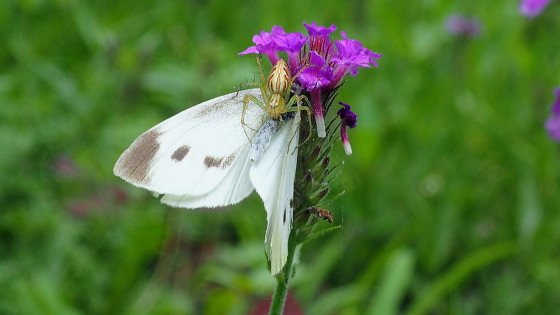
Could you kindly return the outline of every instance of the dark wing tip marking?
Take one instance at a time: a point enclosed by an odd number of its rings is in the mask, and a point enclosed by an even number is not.
[[[236,94],[228,98],[216,103],[214,103],[210,106],[207,106],[203,108],[195,113],[194,114],[193,118],[197,119],[206,117],[209,115],[220,112],[224,112],[229,105],[229,103],[236,99],[241,97]]]
[[[233,153],[226,157],[219,157],[207,156],[205,157],[203,162],[206,168],[212,168],[212,167],[225,169],[226,168],[232,164],[236,156],[236,153]]]
[[[177,162],[178,162],[182,161],[189,152],[190,151],[190,147],[188,145],[184,145],[180,147],[171,155],[171,159]]]
[[[150,179],[147,177],[154,158],[160,147],[158,140],[161,133],[154,129],[147,132],[140,136],[123,154],[117,163],[119,171],[118,175],[134,183],[149,183]]]

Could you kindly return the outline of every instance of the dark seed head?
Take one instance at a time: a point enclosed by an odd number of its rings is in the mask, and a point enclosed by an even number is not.
[[[315,146],[312,153],[312,157],[317,158],[315,157],[319,156],[321,149],[321,147],[319,146]]]
[[[311,170],[308,170],[305,177],[305,181],[309,183],[311,183],[313,181],[313,177],[311,173]]]

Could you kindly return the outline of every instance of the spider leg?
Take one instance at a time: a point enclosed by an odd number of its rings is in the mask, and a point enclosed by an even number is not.
[[[306,139],[301,145],[302,145],[311,139],[312,133],[312,127],[310,106],[310,102],[308,98],[304,95],[293,95],[292,97],[285,106],[286,112],[292,112],[299,111],[297,112],[305,111],[307,114],[307,118],[309,125],[309,134]],[[308,105],[303,105],[302,103],[306,103]],[[292,107],[295,103],[296,107]]]
[[[246,127],[252,130],[256,130],[245,123],[245,113],[249,104],[251,101],[253,102],[260,107],[265,111],[267,111],[267,106],[256,97],[248,94],[249,95],[245,95],[243,102],[243,109],[241,119],[241,123],[243,127],[245,133],[248,139],[251,140],[248,135],[246,129],[245,130]]]

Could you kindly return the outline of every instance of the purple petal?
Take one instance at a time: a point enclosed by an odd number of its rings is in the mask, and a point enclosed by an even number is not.
[[[307,91],[311,91],[322,87],[327,86],[331,83],[333,77],[331,68],[328,65],[325,59],[314,51],[309,52],[309,64],[299,75],[297,79]]]
[[[238,53],[238,55],[243,55],[247,54],[256,53],[258,54],[259,52],[257,48],[255,47],[257,46],[252,46],[243,51]]]
[[[256,45],[257,49],[262,52],[269,49],[275,49],[276,45],[274,41],[274,39],[273,34],[262,31],[261,30],[260,35],[254,35],[252,39],[252,40]]]
[[[522,0],[520,4],[520,10],[522,14],[526,16],[531,18],[535,17],[541,13],[542,11],[547,5],[551,0]]]
[[[283,28],[283,27],[274,25],[271,30],[272,37],[280,36],[286,34]]]
[[[361,42],[347,38],[345,32],[341,32],[341,36],[345,39],[341,40],[335,41],[337,51],[331,61],[335,63],[334,68],[334,79],[330,87],[336,86],[348,73],[349,75],[356,76],[360,67],[365,67],[369,68],[372,65],[376,67],[378,66],[375,60],[380,58],[381,54],[376,53],[362,46]]]
[[[551,138],[557,141],[560,141],[560,88],[556,88],[554,91],[555,97],[556,98],[552,105],[551,110],[553,114],[550,118],[546,121],[545,126]]]
[[[355,40],[347,39],[345,32],[341,32],[344,39],[342,40],[334,41],[337,48],[337,53],[332,60],[338,64],[350,67],[350,72],[354,77],[358,71],[358,67],[371,67],[370,63],[377,67],[378,66],[375,60],[380,58],[382,54],[378,54],[362,46],[361,42]]]
[[[547,129],[549,136],[555,140],[560,142],[560,116],[553,116],[548,119],[545,124],[545,128]]]
[[[551,108],[554,115],[560,116],[560,87],[559,87],[555,89],[554,94],[556,98]]]
[[[254,35],[252,40],[256,45],[250,47],[244,51],[237,54],[242,55],[252,53],[261,53],[267,55],[270,60],[271,64],[275,64],[279,58],[278,55],[278,49],[277,45],[275,41],[275,37],[281,36],[285,33],[282,27],[276,26],[272,26],[272,33],[261,31],[259,35]]]
[[[316,22],[312,22],[311,26],[305,22],[303,22],[304,27],[305,26],[308,31],[309,36],[327,36],[338,28],[333,24],[328,28],[327,28],[323,26],[317,26]]]
[[[300,61],[300,53],[302,48],[307,41],[307,37],[300,33],[285,33],[274,37],[274,39],[278,51],[285,51],[288,56],[289,68],[294,74]]]
[[[307,40],[307,37],[300,33],[287,33],[277,36],[275,36],[274,40],[277,46],[279,51],[294,52],[299,52]]]

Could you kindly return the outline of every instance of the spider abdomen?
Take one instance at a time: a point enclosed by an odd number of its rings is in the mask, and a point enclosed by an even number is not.
[[[273,94],[277,94],[285,95],[289,90],[291,86],[291,76],[290,71],[287,64],[283,59],[279,59],[278,61],[271,71],[268,80],[268,87]]]

